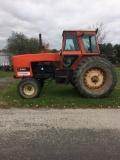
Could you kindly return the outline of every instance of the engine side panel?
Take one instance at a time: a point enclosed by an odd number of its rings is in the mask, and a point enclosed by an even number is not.
[[[15,73],[15,77],[17,78],[28,77],[33,77],[33,72],[32,68],[33,69],[31,64],[35,63],[44,62],[52,62],[56,63],[60,62],[60,56],[59,54],[51,53],[41,53],[39,54],[27,54],[23,55],[15,56],[12,57],[12,61]]]

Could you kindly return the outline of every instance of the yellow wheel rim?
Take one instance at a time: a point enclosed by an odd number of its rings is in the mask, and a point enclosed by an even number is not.
[[[94,68],[89,70],[85,73],[84,80],[84,82],[86,86],[90,89],[94,90],[102,88],[105,82],[105,76],[104,72],[100,69],[95,68],[94,70]]]
[[[31,84],[26,84],[23,88],[23,90],[24,94],[29,95],[27,96],[33,95],[35,91],[35,87]]]

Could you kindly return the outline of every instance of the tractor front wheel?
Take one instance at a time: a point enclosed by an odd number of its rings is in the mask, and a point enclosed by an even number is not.
[[[99,57],[89,57],[80,62],[80,63],[77,67],[74,72],[73,79],[73,81],[75,85],[78,90],[79,94],[84,97],[99,98],[101,98],[105,97],[110,94],[113,90],[116,84],[117,80],[116,72],[115,71],[113,66],[110,62],[103,58]]]
[[[19,82],[18,87],[18,94],[23,98],[29,98],[27,99],[38,97],[40,93],[41,89],[41,85],[40,84],[36,79],[30,78],[26,78],[24,79],[23,79]]]

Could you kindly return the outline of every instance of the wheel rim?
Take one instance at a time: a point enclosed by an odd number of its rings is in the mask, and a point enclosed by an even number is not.
[[[105,83],[105,74],[102,70],[97,68],[95,68],[88,70],[85,74],[84,78],[84,82],[86,86],[90,89],[95,90],[102,88]]]
[[[35,87],[31,84],[26,84],[23,88],[23,90],[24,94],[28,96],[33,95],[35,91]]]

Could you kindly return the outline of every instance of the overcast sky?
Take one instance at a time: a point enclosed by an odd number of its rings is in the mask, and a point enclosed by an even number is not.
[[[109,42],[115,44],[120,44],[120,0],[0,0],[0,50],[5,46],[7,38],[10,36],[12,31],[20,32],[24,34],[29,37],[34,37],[38,38],[38,33],[42,33],[43,42],[50,43],[50,48],[54,48],[61,49],[62,31],[66,29],[84,29],[94,25],[98,22],[102,22],[106,27],[106,30],[110,32],[107,37],[105,42],[107,43]]]

